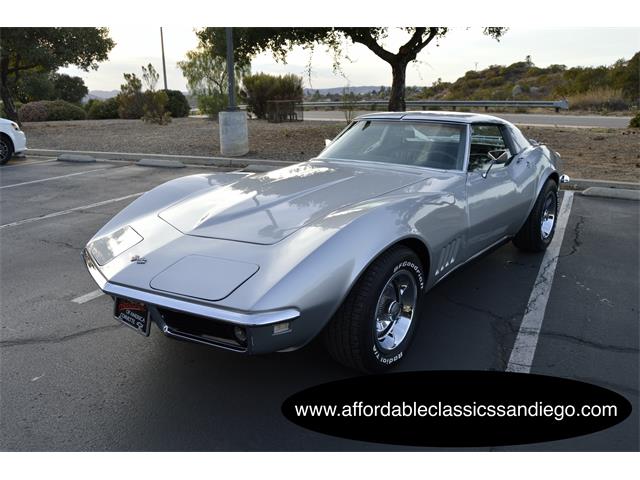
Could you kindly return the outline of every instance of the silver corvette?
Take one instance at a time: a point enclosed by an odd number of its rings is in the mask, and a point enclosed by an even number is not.
[[[542,252],[553,238],[558,208],[558,185],[569,178],[559,175],[559,155],[543,145],[527,140],[514,125],[493,116],[443,112],[374,113],[357,118],[314,159],[263,174],[205,173],[172,180],[142,195],[108,222],[88,243],[82,254],[91,275],[103,291],[114,298],[114,316],[146,336],[154,322],[167,336],[250,354],[296,350],[321,333],[331,355],[343,364],[367,372],[382,372],[403,358],[415,331],[426,292],[459,267],[504,241],[512,240],[522,251]]]

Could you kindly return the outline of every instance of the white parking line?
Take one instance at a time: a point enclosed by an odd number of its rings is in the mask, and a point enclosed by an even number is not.
[[[100,297],[105,294],[102,291],[98,289],[98,290],[93,291],[73,299],[71,301],[78,304],[83,304]]]
[[[100,168],[98,169],[94,169],[86,171],[72,173],[64,175],[57,176],[41,179],[29,181],[13,184],[2,186],[0,186],[0,189],[11,188],[26,185],[43,182],[64,178],[85,174],[97,171],[106,170],[105,168]]]
[[[553,240],[546,250],[527,305],[523,318],[506,370],[507,372],[529,373],[533,362],[540,332],[542,325],[564,235],[573,202],[573,192],[565,191]]]
[[[139,192],[136,193],[117,198],[107,200],[77,207],[40,216],[21,220],[6,224],[0,225],[0,229],[21,225],[68,214],[78,211],[118,202],[139,196],[146,192]]]
[[[42,164],[49,163],[57,161],[57,159],[55,158],[48,158],[50,159],[42,160],[25,160],[27,161],[20,160],[20,163],[10,163],[1,167],[0,171],[4,170],[8,168],[30,165]]]

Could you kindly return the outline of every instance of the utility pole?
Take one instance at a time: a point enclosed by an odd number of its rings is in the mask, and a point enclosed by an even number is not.
[[[167,82],[166,70],[165,55],[164,48],[163,33],[163,29],[161,26],[160,28],[161,45],[162,57],[163,74],[164,84],[164,89],[168,91]]]
[[[228,92],[229,104],[227,110],[230,111],[235,111],[238,109],[236,105],[235,96],[234,60],[233,37],[232,27],[225,27],[226,35],[226,54],[227,66],[228,88]]]

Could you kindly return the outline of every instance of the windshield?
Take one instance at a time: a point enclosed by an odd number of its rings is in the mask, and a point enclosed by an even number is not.
[[[323,151],[317,158],[374,161],[451,170],[463,170],[466,139],[466,126],[432,122],[386,121],[374,120],[363,120],[355,123]]]

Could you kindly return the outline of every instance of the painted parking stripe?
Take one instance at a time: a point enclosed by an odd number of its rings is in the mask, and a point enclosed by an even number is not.
[[[33,165],[44,164],[54,162],[58,160],[55,158],[49,158],[51,159],[41,160],[34,160],[18,161],[21,163],[11,163],[4,165],[0,171],[4,170],[8,168],[24,166],[29,165]]]
[[[100,289],[93,291],[73,299],[71,301],[78,304],[83,304],[100,297],[104,295],[104,294]]]
[[[64,178],[76,176],[98,171],[106,170],[109,168],[101,168],[97,169],[94,169],[86,171],[72,173],[68,174],[29,181],[3,186],[0,186],[0,189],[3,189],[17,187],[32,184],[54,180]]]
[[[132,194],[91,204],[80,206],[65,210],[51,213],[36,217],[29,218],[6,224],[0,225],[0,229],[21,225],[38,221],[69,214],[77,211],[84,210],[105,205],[122,201],[140,196],[146,192],[140,192]]]
[[[553,240],[546,250],[532,291],[523,318],[506,370],[510,372],[529,373],[532,365],[552,285],[560,251],[573,201],[573,192],[565,191]]]

